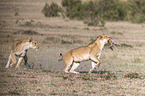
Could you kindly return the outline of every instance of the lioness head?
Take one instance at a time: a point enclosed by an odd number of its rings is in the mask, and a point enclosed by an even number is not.
[[[34,41],[32,37],[29,39],[29,42],[30,46],[28,47],[35,49],[36,49],[36,52],[38,48],[39,50],[38,43],[37,45],[36,41]]]
[[[113,41],[111,37],[106,36],[102,35],[97,36],[98,39],[103,40],[105,44],[108,43],[110,44],[110,48],[113,52],[113,46],[115,46],[115,42]]]

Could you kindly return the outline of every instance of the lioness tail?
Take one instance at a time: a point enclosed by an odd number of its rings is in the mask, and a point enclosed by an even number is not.
[[[62,58],[57,61],[59,61],[63,60],[63,58]]]
[[[62,54],[63,53],[60,53],[60,57],[62,57],[62,58],[57,61],[59,61],[63,60]]]

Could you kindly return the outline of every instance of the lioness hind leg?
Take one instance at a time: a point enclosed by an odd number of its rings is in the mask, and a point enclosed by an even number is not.
[[[71,57],[69,58],[65,58],[64,61],[65,65],[66,65],[64,70],[63,71],[67,73],[70,73],[68,71],[73,61],[73,58]]]
[[[16,66],[16,68],[19,68],[21,62],[23,58],[24,57],[20,57]]]
[[[69,72],[78,74],[80,72],[73,71],[81,64],[77,63],[74,62],[72,67]]]
[[[10,53],[9,58],[7,64],[5,68],[8,68],[10,64],[11,59],[11,55]]]
[[[12,62],[10,66],[11,67],[13,67],[16,63],[16,59],[15,54],[11,53],[11,56]]]

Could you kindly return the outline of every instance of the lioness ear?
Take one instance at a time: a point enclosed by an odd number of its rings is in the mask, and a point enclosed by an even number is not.
[[[33,40],[33,38],[31,36],[29,39],[29,42],[32,42]]]
[[[96,37],[102,39],[104,37],[100,35]]]

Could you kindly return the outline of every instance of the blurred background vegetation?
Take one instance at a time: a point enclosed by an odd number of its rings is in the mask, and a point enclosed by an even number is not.
[[[45,16],[48,17],[61,16],[59,15],[60,13],[63,17],[67,17],[71,19],[83,20],[84,23],[88,24],[88,26],[104,26],[106,21],[128,21],[134,23],[145,23],[145,0],[93,0],[83,1],[83,2],[80,0],[62,0],[61,5],[62,5],[61,7],[57,5],[57,4],[53,2],[50,4],[48,4],[46,3],[42,11]]]

